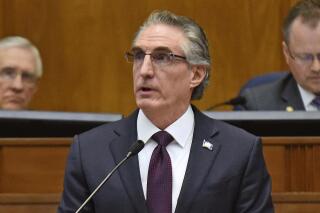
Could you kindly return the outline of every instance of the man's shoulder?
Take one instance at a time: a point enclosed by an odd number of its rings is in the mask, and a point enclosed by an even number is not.
[[[196,125],[200,125],[201,128],[206,128],[211,129],[212,132],[215,132],[220,135],[220,137],[230,138],[237,139],[245,139],[243,138],[256,140],[257,136],[241,128],[221,120],[216,119],[213,117],[202,112],[197,111],[196,113],[195,111],[196,121]]]
[[[202,118],[196,124],[194,134],[195,142],[203,143],[203,140],[209,141],[213,144],[214,143],[220,147],[220,152],[221,156],[225,156],[226,157],[230,155],[230,153],[238,153],[237,157],[241,156],[243,157],[249,153],[252,148],[257,146],[261,143],[259,137],[245,130],[224,121],[215,119],[213,114],[213,116],[203,115],[206,116]],[[202,116],[201,114],[197,116]]]
[[[243,92],[243,96],[246,100],[246,110],[279,110],[287,103],[283,99],[284,92],[289,90],[291,94],[295,92],[294,86],[295,82],[291,74],[282,78],[273,82],[262,85],[247,89]]]
[[[132,113],[132,114],[117,121],[112,122],[103,124],[86,131],[79,134],[75,137],[81,138],[82,140],[86,140],[94,138],[98,141],[100,140],[104,140],[119,136],[119,135],[123,134],[127,131],[131,131],[135,127],[136,123],[137,111],[136,111]]]
[[[268,83],[250,88],[244,90],[243,95],[245,97],[249,97],[253,95],[255,96],[259,96],[269,94],[279,94],[279,93],[283,88],[285,84],[286,86],[287,80],[286,78],[282,78],[273,82]]]
[[[257,140],[257,136],[251,133],[244,129],[226,122],[221,120],[214,120],[215,125],[219,132],[221,138],[222,137],[231,139],[228,141],[241,141],[241,140],[249,142],[255,141]]]

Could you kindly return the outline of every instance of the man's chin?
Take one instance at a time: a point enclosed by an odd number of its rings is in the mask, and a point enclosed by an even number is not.
[[[158,108],[159,108],[159,103],[158,105],[155,101],[149,100],[143,99],[145,100],[136,100],[136,103],[138,107],[139,108],[143,110],[154,110]]]
[[[319,85],[311,85],[307,88],[305,89],[310,92],[311,92],[316,95],[320,95],[320,89]]]
[[[1,109],[8,110],[22,110],[25,108],[21,105],[23,104],[13,103],[5,103],[7,104],[3,104],[1,107]]]

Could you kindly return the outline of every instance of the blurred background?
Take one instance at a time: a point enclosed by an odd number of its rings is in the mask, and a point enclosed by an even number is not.
[[[127,63],[123,56],[125,51],[129,49],[135,32],[152,10],[159,9],[167,9],[177,14],[191,17],[204,28],[209,40],[213,64],[211,81],[202,100],[194,102],[202,111],[213,105],[227,100],[236,96],[241,86],[250,78],[260,74],[287,69],[281,50],[281,29],[282,21],[288,10],[297,0],[160,0],[156,1],[144,0],[137,1],[123,0],[112,1],[102,0],[0,0],[0,37],[15,35],[23,36],[31,40],[40,50],[44,66],[44,75],[40,82],[38,91],[31,104],[31,109],[36,110],[119,113],[126,115],[135,109],[135,103],[132,88],[132,76],[131,65]],[[232,108],[225,107],[220,110],[229,110]]]

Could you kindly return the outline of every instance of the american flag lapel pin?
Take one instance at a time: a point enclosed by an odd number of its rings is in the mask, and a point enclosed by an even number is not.
[[[213,150],[213,144],[211,142],[207,141],[204,139],[203,142],[202,147],[207,149],[211,151]]]

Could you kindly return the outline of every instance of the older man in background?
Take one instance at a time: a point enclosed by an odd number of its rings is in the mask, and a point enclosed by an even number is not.
[[[42,75],[42,64],[40,55],[38,49],[28,40],[24,38],[16,36],[7,37],[0,40],[0,108],[7,110],[21,110],[26,109],[33,96],[37,89],[37,81]]]

